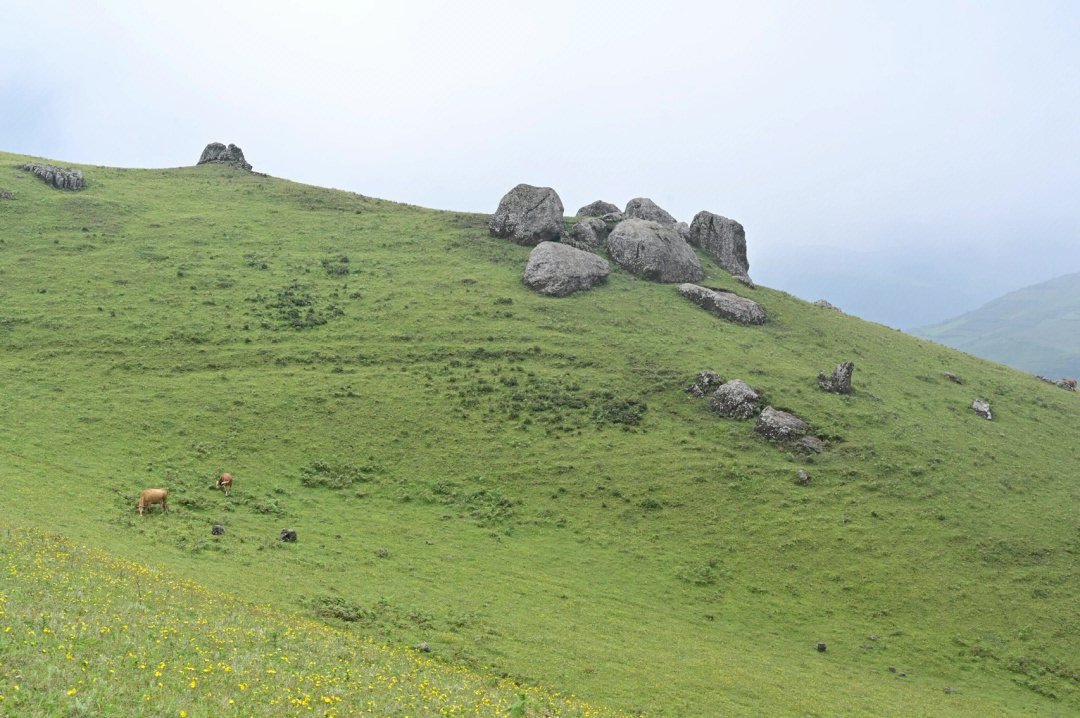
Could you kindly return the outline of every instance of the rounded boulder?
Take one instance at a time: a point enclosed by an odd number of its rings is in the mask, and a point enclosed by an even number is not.
[[[586,290],[607,280],[610,269],[608,262],[599,256],[565,244],[553,242],[542,242],[533,249],[521,278],[525,286],[544,295],[562,297],[577,291]]]
[[[608,238],[608,251],[613,261],[629,271],[651,280],[668,283],[699,281],[705,274],[694,251],[677,233],[673,228],[656,222],[638,219],[627,219],[617,225]]]
[[[489,231],[491,235],[512,240],[516,243],[528,246],[534,246],[546,241],[556,241],[562,230],[564,208],[560,198],[553,189],[546,187],[536,187],[520,183],[501,199],[495,214],[489,224]]]

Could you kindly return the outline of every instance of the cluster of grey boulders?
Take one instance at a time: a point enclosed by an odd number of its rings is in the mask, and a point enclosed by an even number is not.
[[[604,283],[611,267],[599,254],[605,250],[610,260],[632,273],[657,282],[680,283],[679,292],[721,318],[745,325],[762,324],[766,314],[759,304],[730,292],[696,285],[706,274],[692,247],[698,247],[713,257],[722,268],[747,287],[755,288],[748,274],[745,233],[740,223],[706,211],[700,212],[688,226],[646,197],[629,200],[624,210],[600,199],[579,209],[573,226],[567,231],[562,201],[552,188],[519,184],[503,197],[489,223],[490,234],[522,245],[535,247],[523,274],[525,286],[547,295],[560,297]]]
[[[1077,391],[1077,380],[1065,379],[1055,380],[1041,375],[1037,375],[1037,378],[1042,381],[1066,390],[1069,391]]]
[[[75,191],[83,189],[86,185],[82,171],[70,168],[63,168],[52,165],[37,163],[27,163],[21,167],[26,171],[36,176],[48,185],[62,190]]]
[[[237,146],[233,144],[225,145],[221,143],[214,142],[207,145],[204,149],[196,165],[201,165],[209,163],[219,163],[230,164],[245,170],[251,170],[252,166],[247,162],[241,149]]]
[[[747,420],[757,416],[755,431],[764,438],[805,452],[820,453],[826,448],[824,442],[812,434],[809,423],[786,411],[767,405],[761,391],[738,379],[723,381],[718,373],[709,370],[699,373],[694,382],[687,387],[687,392],[692,396],[700,398],[708,396],[710,409],[719,416],[739,420]]]

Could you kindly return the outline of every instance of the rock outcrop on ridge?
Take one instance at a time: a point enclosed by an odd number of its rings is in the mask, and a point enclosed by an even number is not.
[[[251,170],[252,166],[247,162],[241,149],[237,146],[233,144],[225,145],[221,143],[214,142],[207,145],[204,149],[196,165],[201,165],[209,163],[222,163],[234,165],[244,170]]]

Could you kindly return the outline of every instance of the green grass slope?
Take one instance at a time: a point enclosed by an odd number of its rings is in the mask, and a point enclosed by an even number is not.
[[[941,323],[915,329],[911,333],[957,349],[1034,373],[1054,378],[1080,377],[1080,273],[1063,276],[1004,295],[977,309]]]
[[[485,216],[427,210],[212,166],[157,171],[85,167],[87,190],[63,194],[17,172],[20,156],[0,153],[0,177],[15,197],[0,204],[0,521],[53,532],[249,601],[294,611],[383,643],[430,643],[433,658],[579,697],[607,708],[660,716],[1075,715],[1080,709],[1080,484],[1080,400],[1019,372],[761,288],[751,292],[771,316],[760,328],[727,325],[678,296],[672,286],[647,282],[615,268],[606,286],[559,300],[537,296],[519,282],[529,249],[487,236]],[[804,415],[830,447],[811,461],[757,439],[751,423],[720,420],[683,388],[706,367],[759,386],[772,403]],[[843,358],[856,362],[855,392],[843,397],[820,392],[814,377]],[[171,514],[137,518],[132,507],[138,489],[169,487]],[[230,499],[207,488],[220,471],[231,471],[237,483]],[[976,395],[994,404],[994,422],[981,421],[968,407]],[[712,284],[749,292],[705,260]],[[295,545],[274,541],[285,526],[299,531]],[[810,487],[793,483],[800,466],[814,477]]]
[[[0,681],[0,715],[28,718],[39,716],[175,716],[197,718],[226,715],[271,716],[443,716],[552,715],[580,718],[607,715],[584,703],[440,663],[417,650],[386,647],[346,631],[263,607],[247,605],[194,584],[37,531],[0,527]]]

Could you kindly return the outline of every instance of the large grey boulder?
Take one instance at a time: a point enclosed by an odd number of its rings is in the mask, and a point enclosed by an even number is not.
[[[552,242],[542,242],[533,249],[521,279],[526,286],[542,294],[558,297],[565,296],[579,290],[585,290],[605,281],[609,273],[609,265],[607,261],[596,255],[565,244]]]
[[[828,310],[840,312],[841,310],[836,306],[824,299],[820,299],[814,302],[815,306]]]
[[[789,413],[767,406],[762,412],[756,423],[755,430],[767,439],[780,442],[796,442],[809,432],[809,425],[801,419]]]
[[[576,217],[601,217],[608,214],[617,213],[621,214],[619,207],[611,203],[600,200],[598,200],[580,208],[577,212]]]
[[[748,272],[748,262],[746,254],[746,241],[744,229],[740,223],[707,211],[702,211],[695,216],[690,226],[688,242],[700,248],[715,258],[722,269],[736,276],[746,276]]]
[[[528,246],[534,246],[546,241],[555,241],[559,236],[562,229],[564,207],[560,198],[553,189],[546,187],[536,187],[525,184],[520,184],[511,190],[501,199],[495,214],[489,224],[489,231],[493,236],[510,239],[516,243]]]
[[[987,420],[992,420],[991,407],[989,403],[978,399],[974,399],[971,406],[973,411],[981,417]]]
[[[818,384],[821,389],[825,391],[840,394],[848,394],[851,390],[851,383],[854,366],[853,362],[843,362],[835,367],[830,376],[823,372],[819,373],[818,380]]]
[[[609,228],[606,222],[597,217],[587,216],[579,220],[574,226],[569,234],[563,237],[561,241],[566,244],[588,252],[595,252],[605,245],[609,232]]]
[[[629,201],[624,212],[625,218],[639,219],[653,221],[668,225],[675,225],[676,221],[674,217],[654,203],[651,199],[645,198],[636,198]]]
[[[652,280],[662,282],[696,282],[704,276],[699,260],[689,245],[670,227],[656,222],[637,219],[626,219],[618,224],[608,237],[608,251],[613,261],[629,271]]]
[[[725,320],[745,325],[759,325],[764,323],[767,317],[765,311],[757,302],[725,290],[709,288],[691,283],[683,283],[676,289],[679,293],[708,311]]]
[[[710,401],[710,405],[713,411],[722,416],[739,419],[749,419],[760,411],[762,399],[759,392],[744,382],[736,379],[727,382],[719,387],[713,395]]]
[[[234,165],[244,170],[251,170],[252,166],[247,162],[241,149],[237,146],[233,144],[225,145],[221,143],[214,142],[209,144],[204,148],[197,165],[201,165],[209,163],[224,163]]]
[[[77,191],[85,188],[85,181],[81,171],[70,168],[63,168],[52,165],[37,163],[27,163],[21,167],[26,171],[36,176],[48,185],[61,190]]]

